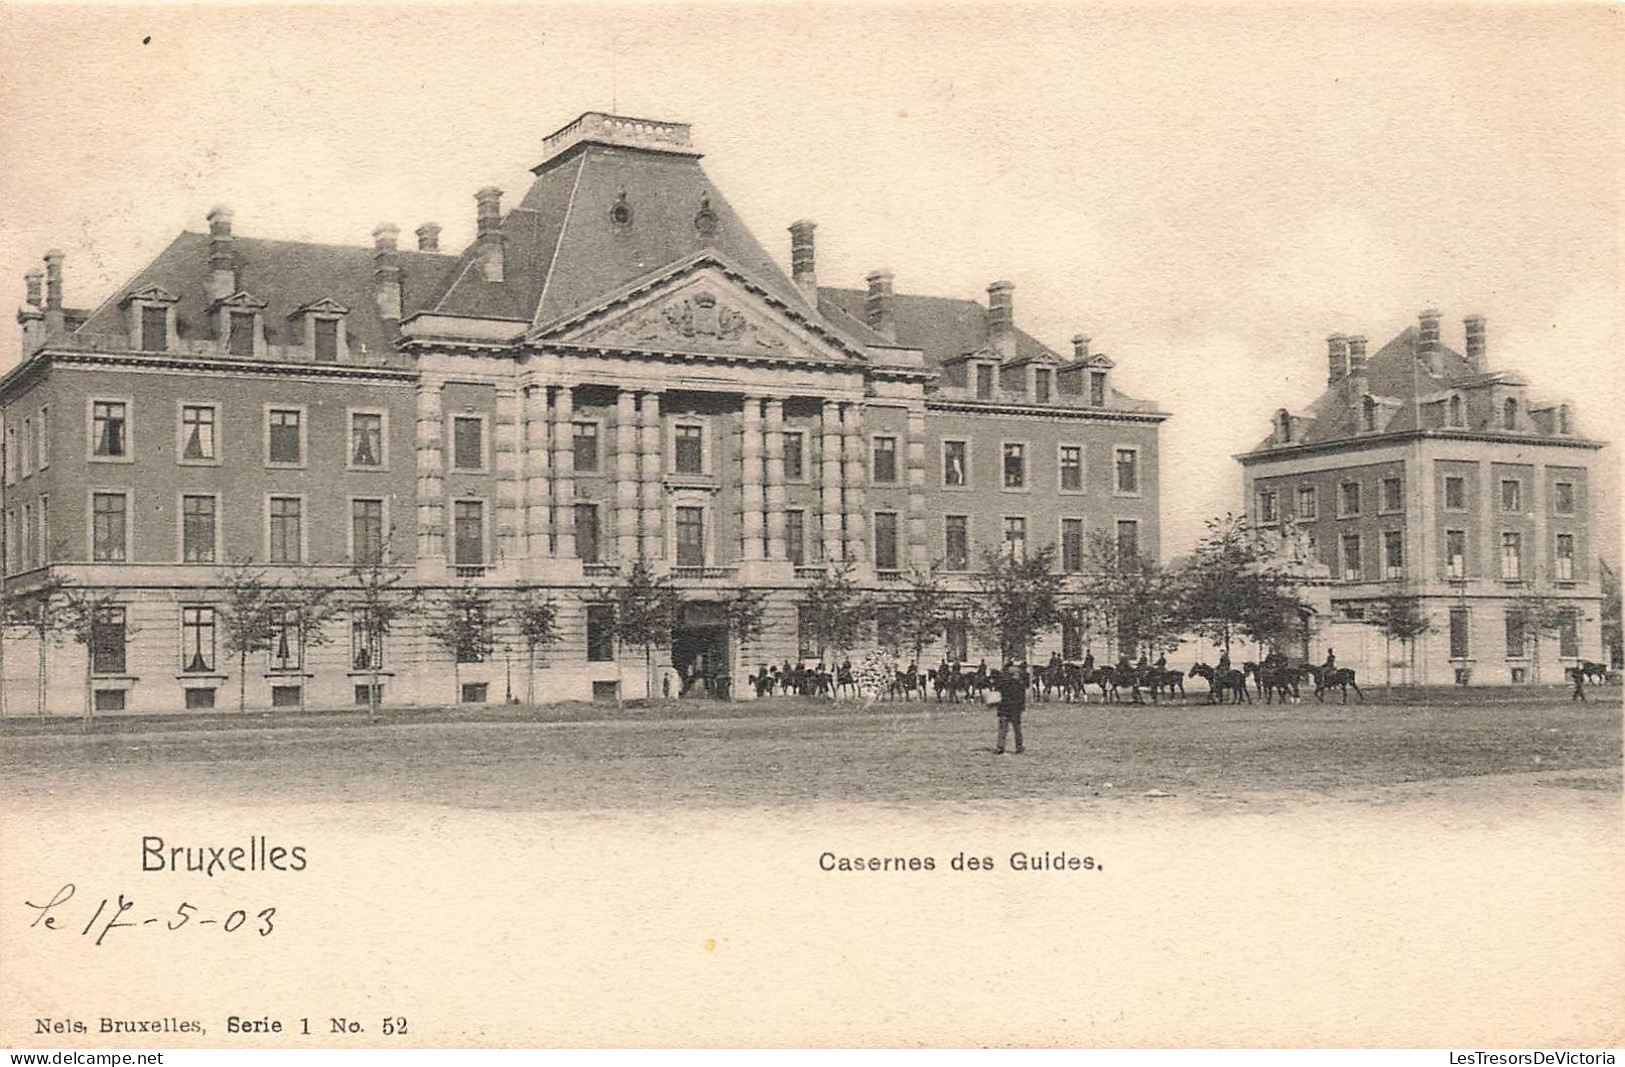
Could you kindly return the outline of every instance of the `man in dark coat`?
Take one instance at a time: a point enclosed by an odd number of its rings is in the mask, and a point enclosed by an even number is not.
[[[1027,681],[1024,670],[1008,661],[994,679],[1001,700],[997,706],[998,732],[995,754],[1004,754],[1007,732],[1013,729],[1016,754],[1023,754],[1024,748],[1021,721],[1026,702]]]

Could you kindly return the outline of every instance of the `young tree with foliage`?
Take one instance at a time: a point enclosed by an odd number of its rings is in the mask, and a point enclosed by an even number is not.
[[[462,701],[461,665],[466,662],[485,662],[495,647],[494,634],[501,621],[497,616],[496,603],[488,590],[468,583],[443,592],[436,599],[431,613],[433,637],[451,653],[454,665],[454,704]]]
[[[526,586],[517,590],[513,599],[510,615],[519,639],[527,654],[527,683],[526,702],[533,705],[535,701],[535,676],[537,655],[553,646],[561,636],[556,603],[539,588]]]
[[[111,624],[111,613],[126,606],[115,590],[87,590],[69,587],[61,592],[57,617],[61,620],[61,628],[85,649],[84,704],[86,721],[93,718],[94,707],[93,686],[96,646],[103,635],[103,628]],[[130,623],[126,614],[123,635],[126,642],[140,631]]]
[[[1394,641],[1399,641],[1406,652],[1413,686],[1415,675],[1415,643],[1416,639],[1437,629],[1422,611],[1420,597],[1392,593],[1372,603],[1367,609],[1364,622],[1377,629],[1385,636],[1385,688],[1391,688],[1391,648]]]
[[[404,569],[388,565],[388,543],[374,558],[353,564],[348,573],[349,584],[345,597],[353,613],[353,634],[361,639],[362,648],[352,667],[369,671],[369,714],[376,719],[381,713],[380,680],[383,643],[399,621],[415,609],[419,597],[416,589],[403,583],[406,577]]]
[[[1541,641],[1558,636],[1571,621],[1577,630],[1582,620],[1575,602],[1560,599],[1536,592],[1533,583],[1522,586],[1517,594],[1507,605],[1506,616],[1508,623],[1521,627],[1526,652],[1532,646],[1533,682],[1541,682]]]
[[[1061,602],[1065,578],[1054,569],[1056,546],[1048,545],[1019,559],[1008,551],[984,550],[982,569],[972,577],[980,594],[972,605],[972,621],[983,644],[998,647],[1005,658],[1029,659],[1032,646],[1038,637],[1059,625],[1062,619]]]
[[[323,583],[310,571],[301,571],[293,585],[272,589],[268,595],[269,639],[266,647],[275,655],[282,649],[271,647],[271,643],[286,640],[287,632],[275,626],[279,616],[293,632],[296,643],[297,661],[304,674],[309,649],[325,646],[331,642],[330,626],[343,610],[339,600],[339,589]],[[305,685],[301,681],[299,709],[305,708]]]
[[[1617,669],[1625,662],[1625,647],[1622,643],[1622,612],[1621,585],[1617,572],[1604,559],[1598,559],[1602,596],[1601,625],[1605,659],[1610,667]]]
[[[1104,532],[1096,531],[1088,541],[1080,583],[1083,604],[1062,603],[1062,616],[1083,616],[1098,624],[1116,646],[1118,654],[1132,658],[1139,652],[1152,653],[1175,649],[1184,626],[1183,613],[1182,576],[1165,570],[1151,558],[1120,554],[1116,541]]]
[[[847,562],[822,572],[806,589],[804,596],[805,620],[811,637],[822,659],[827,649],[837,660],[860,644],[875,613],[875,604],[860,588],[852,576],[853,570],[851,563]]]
[[[251,559],[237,559],[232,562],[222,583],[223,599],[215,611],[223,650],[238,661],[239,695],[239,711],[244,711],[246,703],[247,660],[250,655],[269,649],[273,634],[271,621],[272,589],[263,571],[253,567]]]
[[[1180,572],[1185,617],[1188,628],[1205,637],[1228,654],[1235,639],[1246,636],[1263,643],[1281,638],[1292,612],[1302,610],[1273,551],[1260,541],[1244,519],[1229,513],[1222,518],[1207,520],[1207,531]]]
[[[645,656],[646,696],[653,697],[654,686],[653,648],[669,645],[680,607],[680,597],[669,575],[657,575],[647,560],[640,558],[634,562],[620,585],[595,591],[590,598],[593,603],[611,602],[614,607],[613,629],[620,647],[642,647]]]
[[[63,612],[63,596],[71,584],[69,580],[54,573],[48,573],[42,580],[16,599],[16,603],[11,606],[15,613],[14,620],[30,630],[37,646],[36,689],[36,706],[38,714],[44,715],[49,686],[48,651],[51,646],[59,644],[66,622]]]
[[[740,588],[724,604],[726,626],[734,646],[734,664],[730,670],[729,697],[735,699],[739,689],[739,679],[748,646],[764,633],[767,609],[767,596],[763,591]]]
[[[908,572],[904,592],[891,603],[898,608],[900,617],[900,636],[905,646],[912,649],[914,663],[918,664],[925,648],[940,638],[951,611],[953,599],[934,568],[923,568],[917,565]]]

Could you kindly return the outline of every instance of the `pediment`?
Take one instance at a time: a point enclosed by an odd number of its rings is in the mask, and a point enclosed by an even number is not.
[[[133,302],[164,303],[177,303],[179,298],[156,284],[148,284],[129,293],[122,302],[126,304]]]
[[[222,307],[229,308],[259,310],[268,306],[267,301],[254,296],[246,291],[239,291],[217,301],[210,307],[215,310]]]
[[[289,315],[290,319],[299,315],[312,313],[323,314],[344,315],[348,313],[349,309],[330,298],[325,298],[299,306]]]
[[[797,313],[737,273],[711,261],[662,280],[633,294],[626,294],[534,335],[531,339],[596,347],[740,358],[849,363],[861,358],[828,331]]]

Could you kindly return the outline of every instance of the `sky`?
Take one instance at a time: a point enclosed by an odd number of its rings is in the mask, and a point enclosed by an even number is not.
[[[218,202],[232,206],[239,235],[370,245],[374,224],[441,222],[443,247],[458,249],[474,234],[474,190],[495,183],[518,202],[545,135],[589,109],[691,123],[708,174],[787,269],[789,222],[816,219],[820,282],[861,288],[869,270],[892,269],[898,291],[984,299],[990,280],[1013,280],[1018,322],[1060,352],[1079,331],[1117,362],[1118,387],[1174,413],[1163,429],[1163,556],[1186,552],[1208,516],[1241,509],[1238,454],[1264,438],[1274,409],[1305,406],[1324,386],[1327,333],[1365,333],[1373,352],[1430,305],[1443,311],[1445,343],[1460,349],[1463,315],[1487,315],[1490,366],[1524,371],[1537,398],[1572,399],[1582,433],[1615,440],[1625,407],[1621,378],[1621,11],[1597,5],[1085,6],[666,5],[67,8],[0,5],[0,289],[23,299],[23,276],[51,246],[63,248],[69,306],[94,306]],[[1599,541],[1618,559],[1618,460],[1604,450]],[[0,371],[17,360],[17,325],[0,315]]]

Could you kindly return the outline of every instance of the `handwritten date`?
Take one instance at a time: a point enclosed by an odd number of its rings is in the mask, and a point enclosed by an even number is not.
[[[216,926],[230,934],[248,927],[261,937],[270,936],[274,929],[275,907],[267,907],[252,916],[244,909],[233,910],[223,918],[201,917],[196,905],[183,901],[172,912],[149,917],[125,916],[136,910],[136,901],[120,892],[115,900],[104,896],[78,933],[84,937],[95,936],[94,944],[100,946],[111,931],[124,928],[138,929],[154,926],[170,931],[176,931],[189,926],[197,927]],[[29,927],[50,930],[71,929],[60,924],[68,922],[68,903],[77,893],[74,883],[66,883],[46,903],[24,902],[35,914]]]

